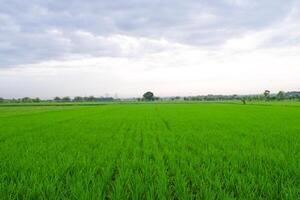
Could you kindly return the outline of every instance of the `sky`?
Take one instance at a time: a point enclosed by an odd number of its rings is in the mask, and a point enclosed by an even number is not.
[[[253,94],[262,93],[266,88],[272,92],[300,90],[300,1],[296,0],[126,0],[72,0],[68,1],[56,0],[0,0],[0,97],[9,98],[31,97],[50,98],[57,96],[89,96],[138,97],[150,89],[157,96],[182,96],[216,94]]]

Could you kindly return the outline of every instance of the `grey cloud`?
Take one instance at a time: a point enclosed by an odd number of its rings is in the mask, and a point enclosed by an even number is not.
[[[279,0],[251,1],[245,6],[218,0],[188,0],[184,1],[178,0],[168,0],[164,1],[154,0],[150,1],[144,0],[116,0],[112,1],[100,0],[75,0],[71,1],[35,0],[26,1],[20,0],[2,0],[0,8],[0,67],[5,67],[42,61],[46,60],[63,58],[68,55],[77,54],[96,56],[118,56],[122,55],[121,49],[117,44],[109,42],[105,38],[115,34],[156,39],[165,38],[169,41],[192,45],[220,45],[229,38],[241,35],[246,31],[261,29],[283,19],[290,11],[295,2],[294,0],[285,1]],[[82,37],[78,34],[78,30],[93,34],[92,36]],[[51,30],[58,30],[63,34],[56,34]]]

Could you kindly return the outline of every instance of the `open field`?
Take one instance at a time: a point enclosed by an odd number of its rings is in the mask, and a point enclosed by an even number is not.
[[[182,104],[118,104],[75,106],[16,106],[0,107],[0,197],[4,199],[103,199],[235,199],[300,199],[300,104],[252,105],[226,104],[209,103],[205,104]]]

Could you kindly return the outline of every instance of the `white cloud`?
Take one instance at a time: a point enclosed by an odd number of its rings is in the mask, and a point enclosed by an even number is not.
[[[273,90],[282,90],[297,89],[297,83],[300,77],[300,61],[297,55],[300,55],[300,47],[260,48],[249,48],[245,50],[244,45],[249,43],[242,38],[239,45],[233,46],[225,45],[219,49],[198,47],[173,43],[163,40],[150,40],[117,35],[108,39],[119,44],[122,48],[122,54],[126,56],[113,57],[75,56],[69,59],[59,61],[55,60],[22,66],[18,68],[0,71],[0,77],[6,77],[0,79],[0,85],[4,86],[8,81],[10,90],[0,87],[1,91],[6,91],[5,96],[23,96],[34,88],[35,96],[50,97],[58,95],[103,95],[107,93],[113,94],[118,93],[121,97],[136,96],[148,88],[161,95],[190,95],[214,93],[256,93],[266,88]],[[156,45],[162,47],[163,51],[152,51],[148,49]],[[261,39],[256,40],[256,33],[253,43],[260,43]],[[136,56],[127,56],[132,54]]]
[[[271,90],[299,90],[300,43],[299,8],[291,0],[284,4],[279,1],[236,1],[229,0],[224,3],[215,4],[210,1],[178,1],[155,2],[131,1],[126,4],[122,1],[100,1],[94,4],[76,0],[72,5],[64,2],[39,1],[35,4],[18,2],[14,5],[15,9],[0,8],[0,23],[5,25],[0,27],[0,96],[9,97],[36,96],[42,97],[86,95],[100,95],[117,93],[121,96],[136,96],[147,90],[152,90],[159,95],[192,95],[214,93],[256,93],[267,88]],[[24,8],[24,12],[18,12],[20,7]]]

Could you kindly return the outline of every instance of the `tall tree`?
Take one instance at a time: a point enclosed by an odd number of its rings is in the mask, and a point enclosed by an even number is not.
[[[153,92],[149,91],[143,94],[143,99],[147,101],[153,101],[154,100],[154,96]]]

